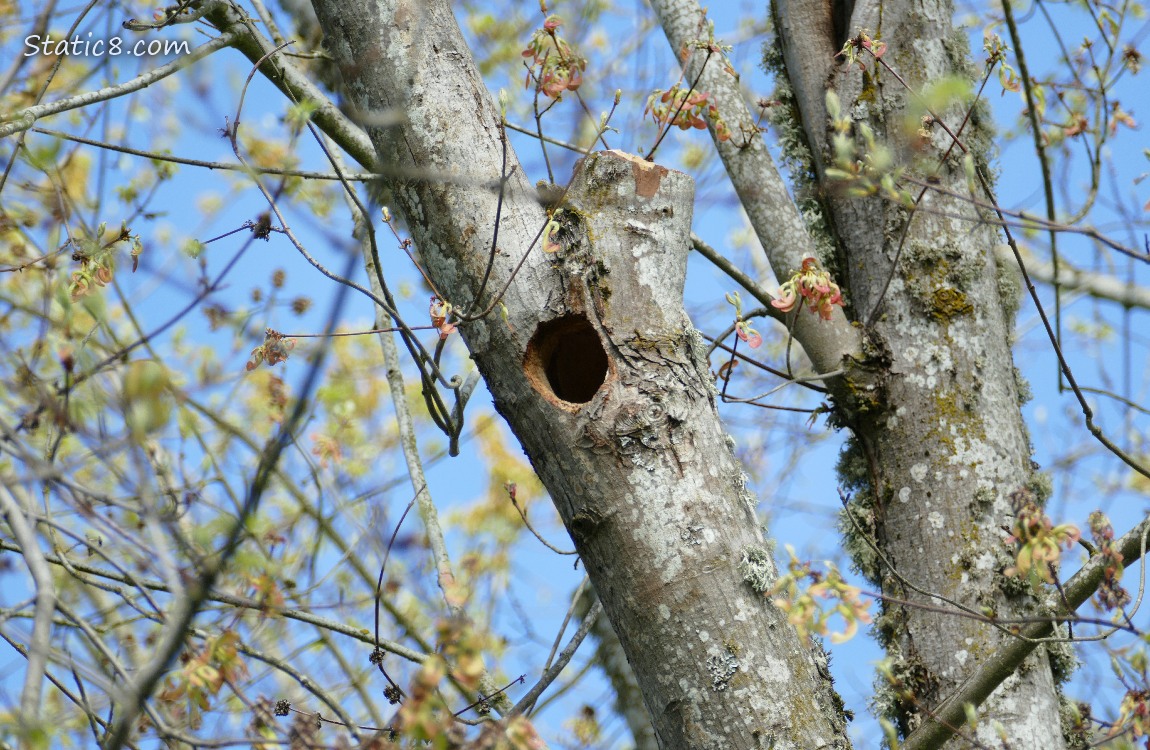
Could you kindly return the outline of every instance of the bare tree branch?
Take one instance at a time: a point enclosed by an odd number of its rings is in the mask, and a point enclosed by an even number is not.
[[[135,576],[130,577],[114,571],[63,559],[57,556],[49,554],[43,556],[46,562],[68,568],[83,574],[157,592],[171,593],[170,587],[161,581]],[[284,607],[275,611],[278,616],[308,624],[320,629],[349,637],[369,645],[373,643],[372,635],[361,628],[303,610]],[[244,609],[260,610],[265,609],[267,603],[214,590],[207,596],[207,601]],[[426,655],[393,641],[380,641],[380,647],[414,663],[421,663],[426,659]],[[125,599],[131,598],[128,592],[121,587],[77,576],[82,583],[95,586]],[[0,539],[0,550],[20,553],[23,549],[15,544]]]
[[[515,716],[529,710],[534,704],[542,693],[566,667],[602,612],[602,603],[596,600],[584,617],[579,627],[562,651],[558,655],[555,661],[532,687],[508,713],[508,717]]]
[[[42,694],[42,685],[47,668],[52,622],[56,609],[56,595],[52,577],[32,527],[25,516],[26,511],[6,485],[0,483],[0,507],[24,557],[33,580],[36,602],[32,636],[28,646],[27,665],[21,697],[21,709],[19,721],[23,729],[28,732],[37,731],[41,716]]]
[[[738,82],[717,60],[699,70],[703,55],[696,51],[688,68],[688,79],[700,81],[696,88],[713,96],[720,114],[733,134],[728,141],[713,140],[742,205],[778,279],[786,279],[800,267],[803,258],[817,256],[816,247],[768,151],[756,119],[749,110]],[[795,321],[793,334],[820,373],[841,369],[843,356],[861,358],[861,339],[858,332],[840,310],[835,310],[833,319],[827,322],[813,315],[799,315]],[[658,16],[673,52],[677,55],[693,41],[707,41],[708,30],[703,11],[697,0],[652,0],[651,4]],[[709,127],[713,137],[715,133],[713,122]]]
[[[1035,280],[1071,291],[1080,291],[1092,297],[1112,301],[1124,306],[1150,309],[1150,289],[1135,284],[1125,283],[1110,275],[1082,270],[1071,265],[1064,259],[1059,260],[1057,268],[1057,284],[1055,278],[1055,265],[1041,260],[1029,252],[1024,252],[1023,256],[1028,274]],[[1008,244],[996,246],[996,253],[1000,263],[1015,265],[1016,261],[1013,253]]]

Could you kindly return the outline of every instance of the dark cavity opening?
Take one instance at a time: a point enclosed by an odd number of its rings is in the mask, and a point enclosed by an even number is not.
[[[535,387],[545,394],[549,391],[557,398],[568,403],[583,404],[589,402],[606,379],[608,371],[608,358],[597,333],[586,318],[580,315],[570,315],[540,324],[528,345],[525,360],[526,373]]]

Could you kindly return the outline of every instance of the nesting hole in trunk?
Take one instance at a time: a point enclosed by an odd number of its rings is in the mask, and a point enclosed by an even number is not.
[[[540,324],[528,344],[524,364],[526,375],[536,389],[545,395],[572,404],[587,404],[606,380],[609,368],[607,355],[598,334],[583,315],[569,315]]]

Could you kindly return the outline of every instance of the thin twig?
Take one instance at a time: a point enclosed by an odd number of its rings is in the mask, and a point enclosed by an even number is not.
[[[1108,438],[1098,426],[1094,424],[1094,414],[1085,396],[1079,387],[1059,344],[1056,332],[1052,327],[1028,273],[1018,245],[1011,231],[1004,225],[1004,232],[1023,277],[1025,285],[1039,315],[1058,361],[1060,369],[1077,399],[1088,431],[1098,441],[1133,470],[1150,479],[1150,468],[1144,465]],[[982,188],[992,203],[996,203],[991,186],[982,169],[978,169],[977,174]],[[999,213],[1001,219],[1001,209]]]
[[[764,305],[764,311],[770,317],[782,323],[786,324],[786,314],[772,305],[775,298],[761,286],[713,248],[692,232],[691,237],[692,248],[697,251],[720,270],[741,286]]]
[[[554,681],[567,665],[583,641],[602,611],[602,601],[596,600],[585,616],[579,628],[551,667],[545,671],[538,681],[507,714],[507,719],[516,716],[530,710],[544,690]]]
[[[340,180],[341,176],[334,173],[308,170],[300,170],[254,166],[248,166],[239,163],[202,160],[176,156],[159,152],[142,150],[119,144],[92,139],[60,131],[37,127],[31,127],[28,131],[125,154],[142,157],[157,161],[205,168],[213,170],[242,171],[253,171],[260,174],[295,177],[312,180]],[[342,178],[354,182],[368,182],[379,179],[380,175],[373,173],[352,173],[343,175]]]

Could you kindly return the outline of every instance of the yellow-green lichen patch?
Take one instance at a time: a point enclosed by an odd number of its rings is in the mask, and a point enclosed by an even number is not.
[[[863,86],[857,98],[858,102],[867,102],[872,103],[876,101],[876,97],[877,89],[875,79],[870,75],[869,71],[865,70],[862,72]]]
[[[967,315],[973,313],[973,306],[968,300],[964,293],[951,287],[943,287],[935,290],[931,297],[931,314],[936,320],[945,321],[963,315]]]

